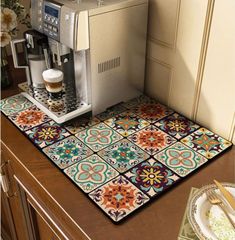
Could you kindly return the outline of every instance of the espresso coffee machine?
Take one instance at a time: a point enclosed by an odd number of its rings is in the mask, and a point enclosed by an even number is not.
[[[47,37],[48,45],[48,49],[44,46],[44,53],[46,69],[51,67],[60,69],[64,74],[64,99],[66,107],[62,112],[56,113],[49,110],[46,103],[47,94],[44,91],[39,97],[34,94],[30,94],[31,87],[22,87],[25,91],[24,95],[28,98],[58,123],[62,123],[90,111],[95,115],[114,105],[138,96],[143,92],[144,84],[147,24],[148,0],[108,0],[104,1],[88,0],[79,1],[71,0],[31,0],[31,22],[33,29]]]

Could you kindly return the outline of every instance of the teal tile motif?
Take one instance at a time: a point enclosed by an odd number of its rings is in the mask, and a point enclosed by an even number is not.
[[[182,142],[191,148],[195,151],[198,152],[207,158],[210,159],[214,157],[232,145],[232,143],[228,141],[214,133],[210,131],[205,128],[200,128],[200,129],[188,136],[181,140]]]
[[[115,130],[123,136],[126,137],[139,130],[149,125],[150,124],[146,121],[135,115],[130,111],[126,111],[116,116],[105,121],[104,120],[105,124],[106,124]]]
[[[156,123],[155,122],[155,126],[156,126],[168,134],[178,139],[180,139],[188,135],[198,129],[200,126],[181,115],[175,113],[163,119]]]
[[[124,218],[132,212],[148,202],[150,198],[137,188],[124,177],[123,176],[119,176],[105,184],[99,188],[90,193],[89,196],[113,221],[118,222]]]
[[[23,95],[19,94],[17,95],[15,95],[8,98],[6,98],[0,101],[0,108],[3,113],[8,116],[8,115],[22,111],[32,106],[34,104],[31,102],[26,98]]]
[[[179,142],[177,142],[154,156],[155,158],[180,176],[184,177],[201,166],[201,165],[205,164],[208,160],[204,157],[183,144]]]
[[[122,136],[117,133],[112,129],[103,123],[101,123],[82,131],[77,134],[76,133],[76,137],[86,144],[88,146],[94,151],[96,152],[116,142],[122,138]]]
[[[163,165],[159,162],[152,158],[148,160],[143,162],[142,162],[136,166],[126,173],[125,174],[125,175],[131,182],[145,193],[151,197],[152,197],[162,192],[177,182],[180,178],[169,169]]]
[[[67,130],[73,134],[76,134],[81,131],[87,128],[97,124],[101,122],[100,121],[98,118],[94,117],[79,117],[81,118],[76,118],[76,119],[70,122],[65,124],[64,126]]]
[[[93,155],[65,169],[64,171],[84,192],[88,193],[110,180],[114,178],[118,175],[118,172],[114,169],[97,155]]]
[[[86,146],[74,136],[70,136],[70,137],[64,139],[58,142],[43,149],[43,152],[61,169],[63,169],[87,157],[93,154],[92,150]]]
[[[31,140],[37,145],[41,148],[45,147],[56,142],[65,138],[66,137],[70,136],[70,133],[60,126],[53,121],[49,121],[49,122],[42,124],[27,131],[26,132],[26,133]]]
[[[149,156],[147,153],[129,141],[125,139],[122,140],[98,152],[99,157],[100,156],[118,171],[122,173],[133,167],[139,163],[147,159]]]

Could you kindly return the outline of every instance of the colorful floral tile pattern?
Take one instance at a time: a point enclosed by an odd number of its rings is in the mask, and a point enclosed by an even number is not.
[[[200,128],[200,129],[188,136],[181,140],[182,142],[197,152],[198,152],[207,158],[210,159],[214,157],[220,153],[224,150],[232,145],[232,143],[226,140],[210,131],[205,128]]]
[[[22,111],[32,106],[34,104],[31,102],[22,95],[20,94],[7,98],[0,101],[0,106],[1,110],[4,114],[8,116],[8,115]]]
[[[129,141],[125,139],[122,140],[104,149],[97,153],[102,157],[102,158],[112,166],[121,173],[126,171],[132,167],[145,160],[150,156],[141,149]]]
[[[155,122],[155,126],[156,126],[168,134],[175,137],[175,138],[180,139],[188,135],[193,132],[199,128],[199,126],[183,116],[180,115],[176,113],[173,114],[163,119],[156,123]]]
[[[93,151],[86,146],[74,136],[70,136],[70,137],[64,139],[58,142],[43,149],[43,151],[59,168],[63,169],[87,157],[93,154]]]
[[[148,195],[146,195],[137,188],[124,177],[123,176],[119,176],[112,180],[107,183],[89,194],[90,198],[107,214],[116,222],[120,221],[132,212],[149,201]]]
[[[49,121],[49,122],[43,124],[31,129],[27,131],[26,132],[26,133],[33,142],[41,148],[45,147],[58,141],[61,140],[70,135],[70,133],[60,126],[53,121]]]
[[[93,150],[96,151],[98,151],[116,142],[122,138],[122,136],[117,133],[112,129],[103,123],[101,123],[82,131],[75,135],[78,138]]]
[[[119,114],[124,111],[127,110],[122,104],[119,104],[115,106],[108,109],[104,112],[97,115],[96,117],[100,119],[102,121],[103,121],[109,118],[113,117],[118,114]]]
[[[139,104],[135,109],[134,107],[133,111],[142,118],[152,123],[153,123],[173,113],[173,110],[170,109],[163,105],[159,103],[142,103],[144,104]]]
[[[63,125],[58,125],[34,105],[21,95],[17,95],[0,101],[1,111],[45,153],[51,161],[63,171],[65,175],[69,178],[86,194],[115,222],[121,221],[134,211],[160,195],[188,175],[233,144],[206,129],[196,124],[165,106],[146,96],[141,96],[113,107],[95,117],[87,114]]]
[[[70,132],[73,134],[76,134],[81,131],[87,128],[97,124],[101,122],[100,121],[98,118],[94,117],[80,117],[82,118],[77,118],[77,119],[69,123],[66,123],[64,127]]]
[[[183,144],[179,142],[178,142],[173,145],[162,151],[156,155],[154,157],[159,161],[176,173],[180,176],[184,177],[190,173],[195,170],[208,161],[206,158],[199,154]]]
[[[65,169],[64,172],[81,188],[84,192],[88,193],[110,180],[114,178],[118,175],[118,172],[114,169],[97,155],[96,156],[95,154],[83,160],[82,160],[75,164]]]
[[[125,176],[135,185],[145,193],[152,197],[162,192],[167,188],[175,183],[179,178],[176,174],[166,167],[160,163],[155,160],[151,158],[152,159],[150,159],[139,164],[126,173]]]
[[[152,125],[151,125],[129,136],[128,139],[139,147],[144,150],[151,155],[153,155],[167,147],[175,142],[176,142],[176,140],[156,127]]]
[[[135,115],[131,112],[129,111],[127,111],[105,121],[105,125],[106,124],[117,131],[119,133],[123,136],[125,137],[149,125],[150,124],[146,121]]]
[[[23,131],[25,131],[29,129],[39,125],[50,120],[50,118],[38,108],[35,106],[33,106],[25,110],[8,116],[11,121],[14,122],[15,125]]]

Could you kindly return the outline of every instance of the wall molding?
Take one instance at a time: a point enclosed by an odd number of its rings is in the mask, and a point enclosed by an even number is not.
[[[175,33],[173,47],[174,51],[176,48],[177,40],[178,36],[179,20],[180,16],[181,2],[181,0],[178,0],[177,4],[177,8],[176,12],[177,10],[176,18]]]
[[[228,136],[228,140],[231,141],[233,140],[235,133],[235,111],[234,113],[231,126],[230,131]],[[235,145],[235,142],[234,143]]]
[[[181,4],[181,0],[178,0],[177,7],[177,12],[176,23],[175,30],[174,45],[174,49],[173,47],[174,52],[175,52],[177,44],[178,35],[179,23],[180,14]],[[170,75],[169,84],[169,89],[168,93],[167,106],[171,105],[170,104],[170,100],[172,92],[172,85],[174,73],[174,68],[172,67]]]
[[[147,56],[147,60],[150,61],[152,61],[161,65],[171,70],[173,70],[171,69],[174,67],[169,64],[156,58],[151,56]]]
[[[179,18],[181,5],[181,0],[179,0],[177,1],[176,14],[176,19],[175,24],[174,37],[173,44],[171,44],[165,41],[163,41],[155,37],[150,34],[148,36],[148,40],[158,45],[160,45],[164,47],[171,48],[169,49],[175,50],[176,46],[177,39]]]
[[[162,66],[168,68],[169,72],[169,79],[168,77],[169,82],[168,93],[167,100],[165,104],[165,105],[169,106],[169,96],[171,84],[172,74],[173,70],[173,66],[170,65],[166,63],[161,61],[162,60],[155,59],[157,58],[147,56],[147,61],[153,62]]]
[[[155,44],[162,46],[167,48],[174,49],[174,45],[172,44],[170,44],[164,41],[162,41],[156,38],[149,34],[147,39]]]
[[[215,0],[208,0],[207,10],[204,28],[203,33],[202,43],[201,48],[199,60],[199,65],[196,79],[196,83],[195,87],[193,104],[192,108],[192,112],[191,116],[192,120],[196,121],[198,111],[199,103],[201,92],[201,88],[204,74],[206,58],[207,54],[209,40],[211,27],[213,15]]]

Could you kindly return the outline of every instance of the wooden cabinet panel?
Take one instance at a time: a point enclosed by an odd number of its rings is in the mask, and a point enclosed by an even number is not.
[[[173,47],[173,46],[175,42],[175,35],[176,31],[177,21],[178,8],[180,0],[150,0],[149,3],[149,32],[148,30],[149,37],[164,44],[168,46]]]
[[[165,65],[160,63],[153,60],[148,60],[148,62],[146,80],[145,90],[147,91],[149,96],[154,97],[158,96],[157,97],[158,100],[163,103],[167,103],[170,84],[171,68],[170,68]],[[151,79],[155,79],[155,81],[151,81]]]
[[[5,193],[1,192],[1,235],[2,239],[7,240],[16,240],[17,238],[16,232],[15,228],[12,214],[9,203],[8,199]]]
[[[199,65],[201,53],[201,48],[203,37],[208,4],[208,1],[202,0],[182,0],[181,2],[176,45],[173,67],[171,87],[169,101],[169,105],[176,110],[181,113],[191,118],[193,113],[194,100],[195,96],[195,91],[197,84],[197,77],[199,69]]]
[[[1,214],[1,226],[3,230],[1,234],[4,240],[43,240],[48,239],[52,240],[63,239],[71,239],[64,234],[62,229],[52,220],[55,216],[51,218],[49,209],[42,207],[36,200],[26,193],[24,185],[20,182],[17,176],[20,175],[20,172],[16,165],[17,160],[15,156],[13,156],[2,143],[1,148],[2,146],[1,157],[2,163],[7,162],[2,169],[2,173],[7,176],[7,179],[9,183],[9,191],[5,194],[4,192],[1,196],[2,213]],[[58,219],[62,216],[57,216]],[[44,203],[45,207],[47,205]]]
[[[4,207],[6,211],[6,214],[8,214],[8,218],[2,219],[9,222],[2,223],[3,225],[10,224],[9,226],[11,233],[11,235],[12,239],[25,240],[29,239],[28,236],[24,219],[24,215],[23,212],[19,198],[15,181],[13,176],[14,172],[11,164],[12,160],[12,156],[6,151],[1,148],[1,162],[4,163],[2,162],[8,163],[3,167],[2,172],[6,175],[7,179],[8,182],[9,180],[9,189],[8,196],[7,198],[5,192],[3,198],[3,203],[5,203]]]
[[[31,211],[33,222],[35,228],[36,238],[38,240],[46,240],[44,239],[53,240],[58,240],[60,239],[53,231],[50,227],[50,226],[36,211],[33,207],[30,207]]]
[[[174,1],[168,0],[162,1],[157,0],[150,1],[148,38],[148,59],[146,73],[146,93],[154,97],[190,118],[192,118],[194,111],[194,104],[196,91],[198,83],[198,73],[200,70],[200,63],[202,51],[202,45],[210,0],[186,0]],[[168,67],[168,75],[166,72],[163,66]],[[158,62],[162,67],[154,63],[150,61]]]
[[[235,40],[235,0],[215,0],[212,22],[209,41],[201,90],[196,119],[198,122],[206,126],[215,132],[232,141],[235,121],[234,117],[235,115]]]

